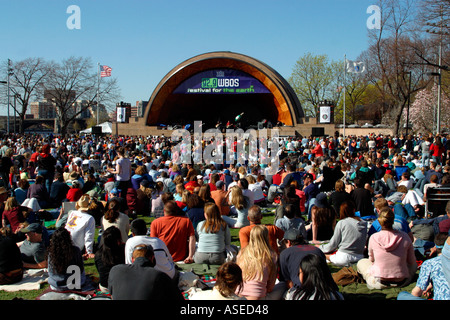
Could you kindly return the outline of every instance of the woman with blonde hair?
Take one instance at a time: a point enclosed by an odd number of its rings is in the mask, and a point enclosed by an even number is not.
[[[242,179],[246,177],[247,175],[247,173],[244,166],[240,166],[238,169],[239,178]]]
[[[248,198],[243,195],[242,189],[237,186],[233,186],[226,194],[225,198],[228,198],[229,205],[231,206],[230,213],[234,212],[237,213],[237,218],[233,218],[229,216],[224,216],[222,217],[227,223],[231,228],[241,228],[249,225],[248,216],[249,202]]]
[[[197,249],[194,255],[194,263],[204,263],[221,265],[225,262],[226,256],[225,247],[231,243],[230,231],[227,223],[223,220],[219,209],[215,203],[206,203],[204,206],[204,212],[205,220],[198,223],[197,228],[198,240]]]
[[[173,180],[176,176],[181,175],[181,172],[177,164],[175,163],[173,163],[169,169],[169,178]]]
[[[242,290],[239,294],[249,300],[271,299],[267,295],[272,292],[274,288],[277,275],[277,255],[270,245],[268,229],[263,225],[257,225],[251,229],[248,245],[240,251],[237,257],[237,264],[241,267],[244,282]]]

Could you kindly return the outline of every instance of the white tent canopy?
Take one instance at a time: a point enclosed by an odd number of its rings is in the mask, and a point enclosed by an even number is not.
[[[102,133],[112,133],[112,122],[105,122],[98,125],[98,126],[102,127]],[[90,133],[92,132],[92,128],[90,128],[80,131],[80,133]]]

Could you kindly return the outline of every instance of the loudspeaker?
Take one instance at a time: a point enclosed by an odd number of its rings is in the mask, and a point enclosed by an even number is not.
[[[324,136],[324,128],[322,127],[313,127],[312,130],[312,136],[318,137],[319,136]]]
[[[102,134],[102,127],[100,126],[93,126],[92,129],[91,133],[94,134]]]

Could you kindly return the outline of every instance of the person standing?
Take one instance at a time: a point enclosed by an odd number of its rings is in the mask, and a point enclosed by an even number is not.
[[[46,188],[48,193],[50,193],[51,187],[53,180],[55,171],[56,159],[51,155],[50,150],[50,145],[48,144],[42,145],[42,149],[37,158],[37,165],[38,175],[44,177],[44,184]]]
[[[118,159],[115,161],[116,165],[115,169],[110,167],[109,172],[116,175],[115,186],[116,189],[121,190],[121,195],[124,199],[128,188],[131,187],[131,177],[132,173],[131,166],[131,162],[129,158],[125,157],[125,150],[123,147],[119,147],[117,151]]]

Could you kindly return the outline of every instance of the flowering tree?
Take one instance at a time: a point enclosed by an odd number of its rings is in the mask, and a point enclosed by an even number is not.
[[[436,122],[437,95],[438,93],[437,86],[435,85],[430,89],[425,89],[421,90],[416,94],[414,102],[410,105],[409,121],[412,125],[414,132],[428,133],[435,132]],[[450,128],[450,101],[447,95],[441,90],[440,120],[441,130],[445,128]],[[403,113],[403,119],[406,124],[407,112],[406,108]]]

